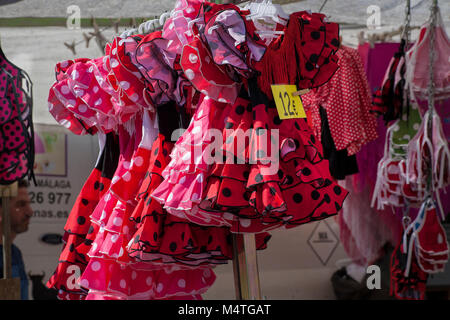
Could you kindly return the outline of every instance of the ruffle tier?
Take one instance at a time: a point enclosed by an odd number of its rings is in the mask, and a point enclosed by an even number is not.
[[[165,180],[151,195],[165,206],[168,212],[175,216],[203,226],[230,227],[232,232],[240,233],[245,232],[257,233],[281,227],[289,228],[312,221],[323,219],[338,213],[348,192],[341,188],[331,176],[327,159],[323,159],[322,148],[304,119],[281,120],[273,103],[260,103],[253,106],[243,91],[233,106],[227,106],[214,116],[215,121],[203,127],[204,132],[200,132],[201,126],[195,126],[199,114],[204,116],[202,106],[197,111],[191,124],[183,137],[174,146],[184,145],[185,141],[194,141],[198,144],[202,143],[202,155],[208,157],[214,152],[220,153],[223,157],[215,158],[206,173],[191,170],[191,178],[184,180],[182,197],[174,189],[180,185],[177,174],[197,165],[196,158],[186,157],[184,164],[178,153],[172,153],[172,160],[163,174]],[[213,140],[221,147],[209,153],[203,152],[210,147],[212,139],[205,139],[207,130],[220,130],[222,141]],[[195,193],[193,185],[206,181],[206,188],[201,185],[201,193]],[[198,206],[182,207],[186,202],[195,198]],[[253,100],[259,101],[258,91]],[[188,155],[188,148],[182,155]],[[210,114],[216,113],[211,107]],[[167,182],[173,180],[172,185]]]
[[[145,99],[145,84],[142,76],[125,53],[125,42],[133,42],[132,39],[123,40],[116,37],[113,42],[108,44],[105,50],[105,56],[94,59],[82,59],[68,60],[58,63],[56,67],[56,81],[51,87],[48,98],[49,110],[57,122],[76,134],[80,135],[89,133],[93,134],[100,130],[105,133],[117,131],[120,126],[126,123],[136,115],[141,109],[148,109],[153,110],[151,105]]]
[[[205,227],[192,223],[185,219],[168,214],[162,207],[160,203],[149,195],[164,181],[162,176],[165,169],[170,160],[169,155],[174,144],[167,141],[161,134],[152,148],[153,152],[146,177],[138,194],[139,202],[131,218],[138,223],[138,229],[128,247],[131,256],[141,261],[151,261],[155,264],[173,264],[189,268],[190,266],[224,264],[233,258],[231,231],[223,227]],[[257,249],[264,249],[270,238],[269,234],[262,234],[257,236]]]

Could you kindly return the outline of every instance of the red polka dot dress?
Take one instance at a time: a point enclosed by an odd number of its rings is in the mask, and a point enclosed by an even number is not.
[[[148,168],[150,160],[154,160],[151,166],[158,166],[157,158],[151,157],[152,151],[147,144],[151,139],[136,146],[133,138],[139,139],[139,133],[135,132],[129,139],[123,131],[122,144],[123,148],[119,164],[109,190],[99,203],[91,216],[91,221],[98,227],[93,229],[95,234],[89,254],[89,262],[80,278],[80,285],[89,291],[86,299],[166,299],[176,297],[181,297],[197,299],[214,283],[215,276],[209,265],[186,269],[172,263],[159,264],[138,260],[128,254],[128,245],[133,238],[137,227],[133,218],[133,212],[138,206],[137,196],[146,176],[146,167]],[[162,245],[158,251],[162,255],[166,248]],[[169,229],[167,238],[173,237]],[[156,155],[163,155],[163,147],[160,152]],[[146,138],[144,133],[142,140]]]
[[[149,195],[163,180],[162,173],[170,160],[169,156],[174,144],[166,140],[161,133],[153,145],[150,163],[145,180],[138,195],[140,200],[133,213],[132,220],[136,221],[139,227],[128,247],[129,254],[141,261],[151,261],[155,264],[173,264],[187,268],[200,265],[212,265],[226,263],[233,258],[231,233],[228,227],[207,227],[195,224],[186,219],[169,214],[163,209],[161,204]],[[257,236],[257,249],[265,249],[270,236],[266,233]]]
[[[250,139],[243,149],[245,164],[214,164],[208,182],[205,200],[200,206],[201,210],[222,218],[230,225],[232,233],[255,233],[282,227],[290,228],[306,223],[326,218],[338,213],[348,192],[341,188],[330,175],[327,161],[323,159],[321,147],[304,119],[280,120],[275,106],[267,101],[260,103],[256,101],[263,101],[261,93],[254,84],[250,85],[253,104],[247,99],[239,99],[230,111],[225,123],[225,128],[251,132]],[[233,139],[239,137],[231,135],[232,139],[226,138],[222,150],[239,158],[241,154],[233,152]],[[268,165],[262,162],[271,156],[275,158]],[[278,141],[274,141],[274,129],[278,130]],[[266,149],[257,149],[259,145],[271,146]],[[279,154],[279,159],[273,156]]]
[[[88,236],[93,233],[94,228],[90,220],[90,216],[100,200],[109,188],[113,174],[119,158],[119,151],[117,147],[118,137],[111,133],[107,135],[101,154],[96,166],[84,184],[77,198],[64,228],[65,232],[64,239],[64,246],[59,258],[59,263],[54,273],[47,283],[47,286],[58,290],[58,298],[62,300],[77,300],[84,299],[87,293],[76,281],[75,275],[83,272],[89,260],[88,252],[92,241]]]
[[[339,60],[338,64],[339,68],[335,76],[327,83],[316,90],[302,96],[304,106],[311,112],[314,131],[317,137],[321,137],[321,119],[319,110],[320,106],[325,107],[331,134],[337,150],[346,150],[349,156],[357,153],[363,145],[377,138],[377,133],[376,128],[377,124],[375,115],[370,112],[372,101],[367,79],[361,59],[357,50],[344,46],[343,45],[337,53]]]

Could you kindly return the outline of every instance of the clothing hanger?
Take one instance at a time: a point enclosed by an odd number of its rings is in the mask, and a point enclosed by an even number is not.
[[[285,13],[280,4],[273,4],[271,0],[261,0],[263,1],[255,2],[257,1],[252,1],[244,7],[244,10],[248,10],[252,13],[246,17],[249,19],[253,18],[256,16],[262,15],[264,16],[268,15],[275,14],[279,17],[285,20],[289,20],[289,15]]]
[[[132,35],[137,34],[146,34],[162,29],[165,23],[172,13],[172,11],[170,12],[165,12],[162,14],[157,18],[149,20],[141,24],[136,28],[130,29],[131,30],[126,30],[119,36],[122,38],[126,38]]]
[[[245,18],[248,20],[261,20],[270,25],[279,24],[286,25],[286,24],[290,16],[285,13],[280,5],[274,5],[271,0],[263,0],[260,2],[252,2],[243,9],[249,8],[248,9],[251,13]],[[259,34],[263,34],[268,36],[275,35],[279,35],[284,34],[284,31],[279,31],[268,29],[255,31]]]

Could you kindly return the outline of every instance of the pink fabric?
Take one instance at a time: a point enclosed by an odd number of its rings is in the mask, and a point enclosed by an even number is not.
[[[32,134],[32,99],[31,92],[32,84],[27,74],[8,60],[0,48],[0,184],[8,185],[23,178],[28,174],[28,178],[32,176],[34,154],[33,149],[34,140]]]
[[[392,244],[398,243],[401,238],[401,229],[398,218],[393,214],[392,210],[388,209],[381,211],[377,211],[370,207],[371,193],[372,189],[368,186],[362,189],[352,183],[353,177],[347,177],[342,185],[349,191],[349,195],[344,204],[342,213],[337,218],[340,229],[340,240],[347,254],[356,263],[363,266],[368,266],[377,260],[381,255],[383,246],[388,242]]]
[[[137,204],[136,197],[146,172],[151,153],[148,143],[140,142],[142,131],[138,130],[131,135],[121,128],[121,156],[109,190],[102,198],[91,216],[91,222],[99,227],[89,252],[89,262],[79,281],[80,285],[90,291],[85,299],[146,299],[165,299],[182,298],[195,299],[209,288],[215,281],[215,275],[209,265],[188,267],[175,264],[166,264],[138,261],[128,255],[127,246],[133,238],[136,231],[136,224],[129,218]],[[143,141],[147,138],[144,134]]]
[[[426,99],[428,96],[430,77],[430,66],[429,61],[431,45],[431,21],[429,20],[421,28],[418,40],[406,54],[405,56],[408,67],[406,71],[406,80],[411,84],[412,90],[418,98]],[[437,10],[436,24],[434,28],[434,40],[433,44],[434,60],[433,78],[435,94],[435,99],[438,100],[450,98],[450,65],[449,61],[450,51],[450,40],[447,36],[440,12],[439,7]]]
[[[144,98],[144,89],[143,78],[136,68],[132,69],[131,63],[124,56],[121,60],[117,52],[124,53],[124,42],[118,38],[106,47],[106,55],[95,59],[79,59],[63,61],[57,64],[56,68],[57,80],[52,86],[49,93],[49,111],[59,123],[76,134],[85,134],[89,131],[94,132],[100,130],[106,133],[117,130],[119,125],[124,124],[134,116],[138,110],[153,108]]]
[[[135,269],[131,266],[117,264],[113,261],[103,260],[92,258],[80,281],[80,285],[91,290],[86,299],[98,299],[98,292],[105,295],[118,299],[137,300],[146,300],[174,298],[180,299],[186,297],[192,297],[204,293],[211,286],[215,279],[214,273],[208,268],[198,268],[194,270],[187,271],[183,270],[166,270],[162,269],[158,270],[143,270]]]
[[[364,65],[364,67],[372,94],[379,89],[381,85],[388,65],[391,59],[398,50],[399,46],[399,43],[374,43],[373,49],[369,43],[365,43],[358,46],[357,50],[359,52]]]
[[[378,211],[369,206],[370,201],[376,181],[377,173],[377,165],[384,153],[384,145],[387,128],[382,119],[378,118],[376,127],[378,138],[365,144],[356,155],[359,169],[359,173],[346,178],[346,187],[350,193],[344,205],[343,212],[338,217],[340,228],[340,240],[347,254],[357,263],[364,266],[369,265],[379,257],[383,245],[388,242],[394,245],[400,241],[402,228],[401,223],[402,214],[401,209]],[[357,49],[361,52],[367,49],[367,53],[362,57],[372,93],[380,86],[387,67],[393,55],[398,49],[399,43],[376,43],[373,49],[368,43]],[[412,218],[417,210],[412,208]]]
[[[137,196],[150,161],[150,150],[141,144],[140,118],[143,111],[153,111],[167,101],[175,101],[180,108],[191,103],[198,108],[189,127],[174,147],[172,155],[173,160],[162,174],[164,181],[152,194],[172,214],[168,220],[178,222],[174,214],[200,224],[226,224],[232,228],[226,231],[259,233],[267,228],[275,228],[282,225],[288,228],[334,215],[340,210],[347,193],[330,179],[327,162],[321,158],[321,147],[304,121],[281,122],[275,110],[266,102],[256,105],[254,110],[250,104],[231,104],[238,95],[243,76],[253,75],[248,64],[261,58],[265,47],[256,44],[258,38],[245,18],[236,16],[240,8],[192,0],[179,0],[161,32],[118,39],[107,45],[104,57],[61,62],[57,67],[57,81],[52,87],[49,95],[50,111],[58,122],[77,134],[93,133],[97,131],[118,133],[121,157],[110,186],[89,216],[92,229],[83,243],[88,263],[81,276],[80,285],[89,292],[87,299],[166,299],[183,298],[196,299],[212,285],[215,279],[211,264],[217,261],[203,253],[203,246],[198,246],[199,253],[194,253],[196,260],[208,263],[202,266],[176,264],[177,257],[170,258],[167,252],[145,251],[158,261],[144,261],[128,254],[132,240],[139,240],[136,235],[139,221],[130,219],[138,206]],[[241,166],[217,167],[217,174],[227,174],[230,180],[222,184],[211,184],[208,200],[218,202],[231,195],[231,190],[226,188],[226,183],[235,191],[234,185],[239,187],[245,207],[241,212],[249,219],[241,219],[221,208],[219,214],[200,215],[195,212],[200,200],[206,198],[205,191],[210,165],[203,156],[207,152],[206,147],[212,140],[208,128],[219,128],[221,134],[225,125],[225,115],[235,114],[236,126],[243,124],[255,125],[259,129],[280,127],[282,137],[281,148],[284,160],[283,169],[269,175],[266,164],[248,165],[248,171],[240,173],[238,183],[232,183]],[[308,28],[304,38],[313,40],[318,32],[322,46],[317,47],[320,64],[325,66],[326,56],[333,60],[337,37],[324,46],[318,24]],[[246,146],[245,157],[256,154],[258,158],[266,158],[260,151]],[[287,207],[287,203],[306,209],[284,213],[276,211]],[[252,131],[251,141],[258,142],[259,131]],[[198,31],[209,22],[207,36]],[[285,204],[281,198],[281,183],[285,186]],[[159,240],[159,230],[146,235]],[[337,24],[327,24],[333,29],[330,34],[337,34]],[[164,223],[154,225],[166,232]],[[191,151],[191,147],[199,147],[200,154]],[[248,218],[256,215],[262,217],[261,221]],[[320,78],[323,70],[312,70]],[[301,204],[303,196],[313,199]],[[316,60],[302,52],[304,59]],[[306,69],[305,62],[300,60],[301,68]],[[335,63],[329,63],[328,67],[334,70]],[[228,143],[220,138],[219,146]],[[245,194],[247,186],[252,188],[251,192]],[[168,241],[170,251],[176,250]],[[148,203],[158,204],[149,197]],[[220,11],[233,8],[227,13]],[[273,216],[265,215],[270,210]]]
[[[219,103],[207,97],[203,96],[199,105],[188,128],[178,140],[171,154],[172,160],[163,172],[164,181],[160,185],[152,194],[152,197],[161,203],[168,212],[181,218],[185,218],[195,223],[202,224],[206,222],[211,225],[213,219],[210,217],[204,217],[196,210],[192,210],[204,197],[203,193],[212,160],[209,156],[211,149],[210,144],[214,141],[210,129],[223,127],[226,114],[225,104]],[[223,224],[219,222],[215,225],[219,226]]]
[[[370,260],[377,258],[377,252],[387,241],[394,245],[400,241],[402,228],[401,221],[403,208],[387,209],[383,211],[378,211],[372,208],[366,208],[375,185],[377,172],[377,164],[383,155],[386,127],[383,120],[379,117],[377,126],[378,138],[362,147],[361,151],[357,153],[357,159],[360,172],[347,179],[346,187],[350,192],[342,213],[338,218],[340,226],[340,239],[348,255],[353,259],[363,265],[371,264]],[[376,91],[379,87],[391,58],[398,49],[399,43],[376,43],[373,48],[368,43],[358,47],[362,56],[372,92]],[[448,141],[450,141],[450,115],[448,111],[450,100],[436,102],[436,109],[442,120],[443,129]],[[440,193],[445,215],[450,214],[450,187],[445,190],[441,190]],[[413,219],[417,216],[418,208],[410,208],[409,215]],[[418,101],[422,115],[427,105],[427,101]],[[380,230],[380,237],[372,239],[373,230]]]

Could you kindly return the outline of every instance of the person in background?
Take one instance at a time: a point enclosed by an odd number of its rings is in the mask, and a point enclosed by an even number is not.
[[[11,225],[11,242],[13,242],[17,234],[23,233],[28,230],[30,219],[33,215],[33,211],[30,205],[30,201],[28,193],[28,183],[24,179],[18,182],[18,195],[10,200],[10,211],[11,215],[10,219]],[[22,254],[19,248],[12,243],[11,253],[12,257],[12,277],[14,278],[19,277],[21,281],[21,300],[28,300],[28,292],[29,284],[27,274],[26,275]],[[3,278],[3,247],[2,242],[3,236],[2,215],[0,215],[0,278]],[[0,200],[0,214],[2,211],[1,201],[1,197]]]

